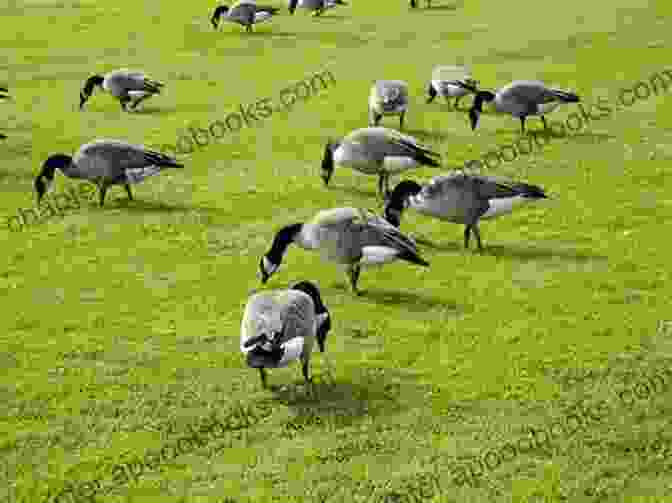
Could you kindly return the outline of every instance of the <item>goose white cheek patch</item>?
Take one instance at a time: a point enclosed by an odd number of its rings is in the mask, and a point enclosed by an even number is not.
[[[300,358],[302,354],[304,343],[304,339],[301,337],[296,337],[283,344],[281,347],[285,350],[282,359],[278,362],[277,366],[278,368],[285,367],[290,363]]]

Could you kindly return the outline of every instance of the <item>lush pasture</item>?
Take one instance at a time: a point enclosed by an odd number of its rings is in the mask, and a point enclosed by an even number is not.
[[[406,130],[442,151],[445,172],[519,137],[519,121],[485,114],[475,135],[465,114],[453,112],[440,100],[425,106],[425,88],[434,64],[469,64],[484,87],[499,87],[514,79],[533,78],[576,91],[587,104],[602,96],[615,103],[619,91],[669,65],[671,8],[663,1],[617,0],[607,3],[570,0],[561,3],[434,0],[435,8],[409,11],[406,0],[362,0],[314,19],[301,9],[291,18],[286,11],[248,36],[231,23],[215,34],[208,20],[214,3],[204,0],[186,2],[9,0],[0,7],[0,84],[7,84],[15,101],[0,104],[0,130],[9,137],[0,143],[0,213],[8,216],[35,205],[32,181],[48,154],[72,151],[93,138],[116,138],[153,145],[172,144],[189,125],[204,128],[244,104],[278,96],[280,89],[328,68],[337,82],[312,98],[186,157],[185,166],[135,187],[135,201],[128,202],[123,188],[111,188],[104,209],[86,200],[79,209],[18,232],[0,229],[3,248],[0,270],[4,317],[0,318],[0,501],[39,501],[72,485],[102,478],[111,490],[95,501],[302,501],[396,501],[391,492],[421,494],[405,487],[424,480],[426,502],[648,502],[672,500],[670,407],[672,340],[670,279],[672,98],[653,96],[497,170],[543,186],[553,199],[481,226],[485,253],[462,250],[462,227],[407,213],[401,227],[420,240],[429,269],[399,263],[361,274],[362,297],[352,297],[339,270],[310,253],[291,248],[270,289],[300,278],[317,280],[334,321],[326,353],[313,358],[317,397],[306,395],[298,365],[269,372],[269,382],[286,388],[263,392],[257,372],[245,368],[238,348],[241,311],[256,280],[257,264],[279,226],[309,218],[319,209],[349,205],[380,210],[375,179],[337,168],[328,190],[317,175],[325,140],[367,125],[367,97],[374,79],[406,79],[413,97]],[[113,484],[112,467],[173,442],[213,413],[223,418],[236,402],[266,410],[258,423],[146,470],[135,481]],[[88,76],[122,67],[139,68],[168,85],[137,114],[126,114],[109,95],[95,93],[84,112],[77,111],[79,88]],[[581,406],[600,404],[601,413],[574,433],[557,433],[551,442],[512,455],[501,448],[527,435],[526,426],[546,428]],[[664,378],[656,393],[617,395],[657,372]],[[407,175],[423,181],[441,171],[425,169]],[[57,174],[56,192],[77,184]],[[561,119],[577,108],[567,105],[549,117]],[[527,128],[540,129],[540,120],[531,118]],[[486,469],[476,468],[491,448]],[[484,475],[465,483],[470,471]],[[649,448],[657,439],[666,449]]]

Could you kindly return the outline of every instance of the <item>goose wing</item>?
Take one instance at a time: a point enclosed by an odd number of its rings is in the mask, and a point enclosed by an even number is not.
[[[118,179],[125,176],[127,170],[141,169],[151,166],[180,167],[184,167],[177,160],[162,153],[150,150],[143,147],[116,140],[105,140],[92,141],[80,147],[73,160],[78,169],[88,174],[90,178]]]
[[[356,130],[344,139],[346,141],[362,145],[375,161],[381,161],[388,156],[396,156],[409,157],[423,164],[434,166],[439,166],[438,162],[433,158],[441,155],[432,151],[429,147],[422,144],[416,139],[412,137],[387,128],[379,127],[375,127]]]
[[[544,191],[540,187],[520,182],[513,181],[499,177],[479,175],[470,175],[469,177],[473,182],[477,193],[480,199],[487,199],[510,198],[520,196],[526,196],[545,197]]]
[[[497,93],[503,101],[509,101],[526,104],[542,104],[551,103],[559,100],[557,94],[551,89],[546,87],[544,83],[540,81],[514,81],[503,88]]]
[[[400,255],[413,256],[423,262],[418,255],[418,249],[414,240],[402,233],[395,227],[382,218],[372,213],[370,213],[363,218],[361,222],[353,221],[353,227],[356,227],[360,237],[360,243],[362,247],[367,246],[385,246],[399,251]]]

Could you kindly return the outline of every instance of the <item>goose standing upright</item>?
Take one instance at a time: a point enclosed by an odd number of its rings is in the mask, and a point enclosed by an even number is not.
[[[323,259],[343,266],[353,292],[358,296],[357,284],[362,266],[380,265],[397,260],[401,260],[427,267],[428,263],[419,256],[415,242],[383,219],[362,210],[347,207],[321,211],[310,222],[290,224],[277,231],[270,250],[260,259],[259,266],[262,285],[278,270],[288,246],[293,243],[306,250],[319,250],[322,254]]]
[[[11,97],[7,94],[9,91],[8,89],[4,87],[0,87],[0,99],[8,99]],[[1,133],[0,134],[0,139],[5,139],[8,137],[7,136]]]
[[[293,15],[297,7],[312,11],[315,17],[319,16],[327,10],[339,6],[344,6],[348,4],[342,0],[289,0],[288,8],[289,12]]]
[[[409,206],[420,213],[443,220],[466,225],[464,236],[464,247],[469,248],[470,232],[474,232],[479,250],[483,250],[478,225],[479,220],[492,218],[509,213],[518,205],[547,197],[542,188],[533,185],[505,180],[501,178],[460,173],[436,177],[424,187],[415,182],[407,180],[400,182],[394,189],[384,211],[385,218],[395,227],[399,227],[403,210]]]
[[[405,114],[408,108],[408,86],[405,82],[396,80],[380,80],[373,85],[370,93],[369,102],[369,127],[376,127],[383,116],[394,115],[399,115],[400,130],[403,129],[403,125]]]
[[[128,103],[132,102],[131,109],[135,110],[140,102],[160,93],[165,84],[155,80],[151,79],[141,72],[124,69],[120,69],[108,73],[103,76],[99,75],[94,75],[88,78],[80,94],[80,110],[83,109],[84,105],[92,95],[95,87],[99,87],[118,99],[123,111],[129,111],[127,107]]]
[[[522,80],[514,81],[493,93],[489,91],[479,91],[474,85],[459,81],[450,82],[475,93],[475,98],[469,113],[472,130],[476,129],[482,109],[482,102],[494,102],[495,109],[501,113],[506,113],[519,118],[521,122],[521,132],[525,134],[525,119],[529,116],[540,116],[545,128],[548,127],[544,116],[557,108],[560,104],[571,103],[576,103],[580,101],[579,96],[570,92],[548,87],[540,81]]]
[[[355,130],[339,141],[330,141],[326,144],[321,169],[321,177],[327,187],[336,165],[349,167],[364,174],[379,175],[378,189],[381,196],[389,193],[389,177],[391,176],[422,165],[426,166],[439,167],[439,162],[433,157],[441,157],[438,153],[432,152],[430,148],[419,143],[416,139],[393,130],[381,127],[375,127]]]
[[[302,281],[292,285],[289,289],[256,293],[249,299],[244,312],[241,327],[240,350],[246,357],[246,362],[249,367],[259,369],[263,389],[267,387],[265,368],[284,368],[292,362],[300,359],[302,363],[302,372],[307,384],[312,382],[309,372],[311,355],[315,339],[321,352],[325,352],[325,341],[331,326],[330,314],[323,302],[318,288],[313,282]]]
[[[219,25],[219,20],[222,18],[227,21],[239,24],[245,27],[246,32],[253,32],[252,26],[266,21],[279,12],[280,8],[257,6],[255,0],[240,0],[231,7],[221,5],[216,8],[211,18],[211,22],[216,30]]]
[[[438,66],[433,69],[431,78],[427,89],[428,95],[427,104],[431,103],[438,95],[442,96],[450,105],[450,98],[456,98],[453,106],[456,110],[461,99],[472,92],[464,87],[450,83],[455,80],[474,87],[478,86],[478,81],[472,78],[470,72],[467,68],[460,66]]]
[[[49,157],[44,163],[41,171],[34,182],[38,204],[53,182],[55,170],[59,169],[64,175],[70,178],[88,180],[98,185],[100,194],[100,206],[103,207],[106,191],[110,185],[124,185],[129,199],[133,200],[130,185],[138,183],[146,178],[157,174],[166,168],[181,168],[185,167],[176,160],[161,153],[146,149],[142,146],[134,145],[118,140],[108,140],[104,139],[94,141],[81,146],[74,157],[63,154],[56,154]]]

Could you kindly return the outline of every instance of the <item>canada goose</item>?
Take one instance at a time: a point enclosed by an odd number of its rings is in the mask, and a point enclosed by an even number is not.
[[[347,207],[320,211],[309,223],[296,223],[284,227],[277,232],[270,249],[259,261],[261,283],[264,284],[278,268],[289,245],[293,243],[306,250],[320,250],[324,259],[344,266],[353,292],[358,295],[357,284],[362,266],[380,265],[397,260],[402,260],[419,265],[430,266],[427,262],[420,258],[414,241],[400,232],[383,219],[359,209]]]
[[[514,81],[493,93],[489,91],[479,91],[473,84],[457,81],[451,82],[475,93],[475,98],[469,113],[472,130],[476,129],[482,108],[482,103],[493,101],[495,109],[501,113],[507,113],[521,120],[521,132],[525,133],[525,120],[527,116],[539,115],[545,128],[548,128],[544,115],[554,110],[562,103],[577,103],[581,100],[576,94],[558,89],[546,87],[541,81],[525,81]]]
[[[369,126],[376,127],[383,116],[394,115],[399,115],[399,128],[403,130],[403,125],[405,114],[408,108],[408,87],[406,83],[402,81],[392,80],[382,80],[376,82],[372,87],[369,99]]]
[[[259,24],[268,20],[274,15],[279,12],[280,8],[257,6],[254,0],[240,0],[234,4],[230,9],[228,6],[218,6],[215,10],[211,18],[211,22],[216,30],[219,25],[219,21],[221,17],[230,22],[237,23],[245,27],[246,32],[253,32],[252,25]]]
[[[456,110],[461,99],[472,91],[464,87],[449,83],[456,80],[472,86],[476,88],[479,82],[471,77],[470,72],[467,68],[459,66],[438,66],[433,69],[431,79],[427,89],[428,95],[427,104],[431,103],[437,95],[443,96],[450,105],[450,98],[456,98],[453,106]]]
[[[323,302],[318,288],[313,282],[302,281],[292,285],[289,289],[256,293],[249,299],[245,309],[241,325],[240,349],[246,356],[247,365],[252,368],[259,368],[263,388],[267,387],[265,369],[285,367],[290,363],[298,359],[302,360],[302,372],[307,384],[313,381],[309,374],[310,359],[315,339],[320,350],[324,354],[326,337],[331,327],[330,314]]]
[[[129,198],[133,199],[129,184],[136,184],[148,177],[157,174],[165,168],[184,168],[176,160],[161,153],[150,150],[118,140],[95,140],[80,147],[74,157],[63,154],[56,154],[49,157],[44,163],[41,171],[35,180],[34,184],[37,194],[38,204],[53,182],[55,170],[59,168],[66,177],[88,180],[98,185],[100,193],[100,206],[103,207],[106,191],[110,185],[124,185]]]
[[[435,177],[424,187],[415,182],[407,180],[400,182],[394,189],[384,211],[385,218],[395,227],[399,227],[403,210],[407,207],[411,207],[420,213],[456,223],[466,225],[464,236],[465,249],[469,246],[470,233],[473,229],[479,250],[483,250],[478,225],[479,220],[492,218],[509,213],[519,204],[547,197],[542,188],[524,183],[514,182],[495,177],[459,173]]]
[[[289,0],[288,11],[293,15],[297,7],[313,11],[313,16],[320,16],[325,11],[334,7],[347,5],[347,3],[342,0]]]
[[[389,176],[423,165],[437,167],[440,163],[431,157],[440,157],[440,154],[431,151],[429,147],[421,145],[416,139],[393,130],[381,127],[357,129],[339,141],[330,141],[326,144],[321,169],[321,177],[327,187],[336,165],[349,167],[365,174],[379,175],[379,194],[384,195],[389,193]]]
[[[9,92],[7,88],[3,87],[0,87],[0,99],[9,99],[10,97],[7,93]],[[5,139],[8,137],[1,133],[0,134],[0,139]]]
[[[410,0],[410,7],[412,8],[416,8],[417,6],[417,0]],[[431,8],[431,0],[426,0],[426,4],[427,8]]]
[[[134,111],[140,102],[160,93],[165,84],[147,77],[144,73],[125,69],[120,69],[108,73],[103,76],[99,75],[94,75],[88,78],[80,94],[80,110],[82,110],[85,104],[93,93],[95,86],[99,87],[118,99],[123,111],[128,111],[127,104],[132,101],[131,107]]]

